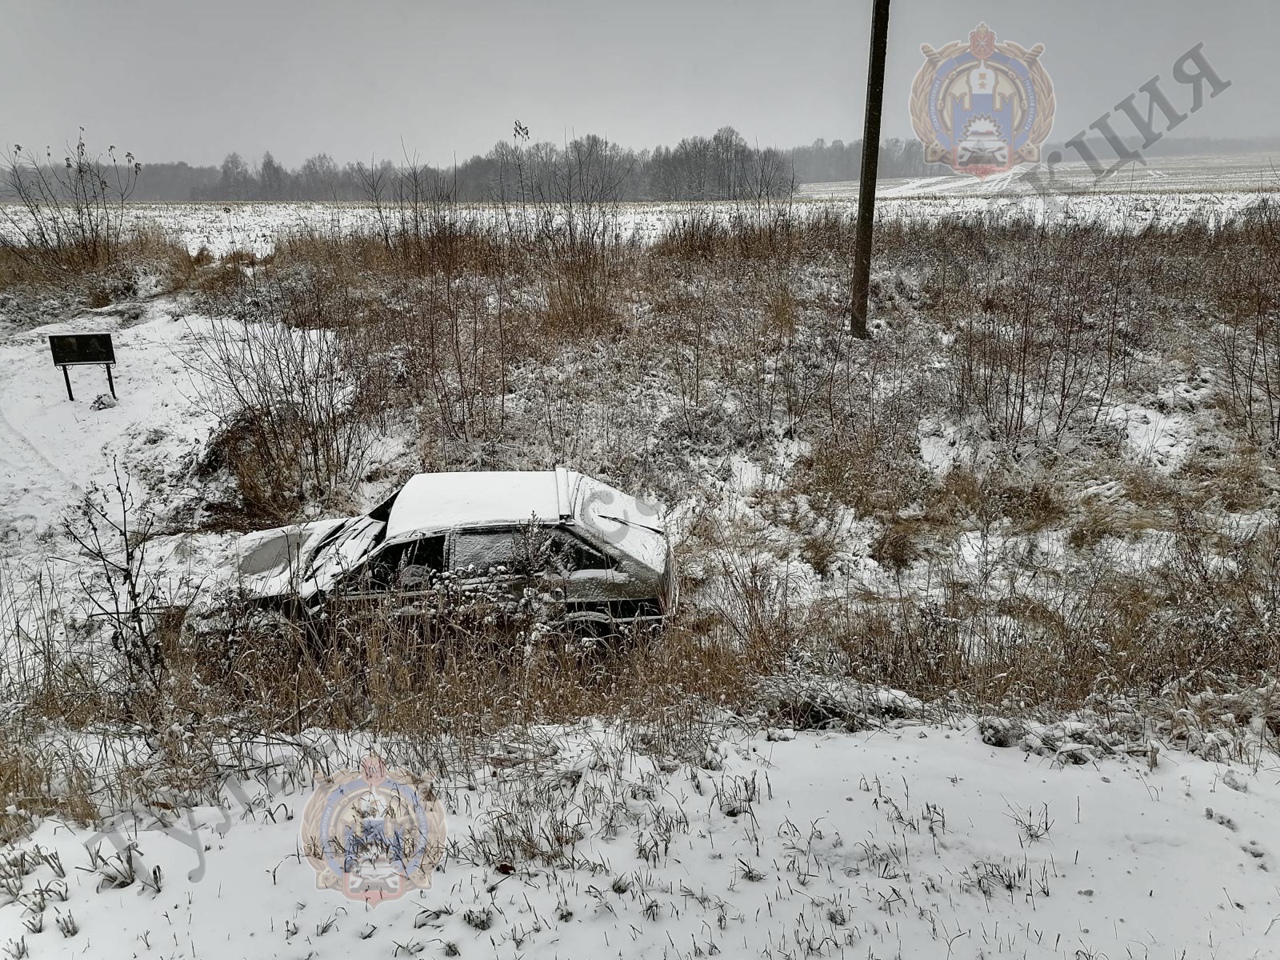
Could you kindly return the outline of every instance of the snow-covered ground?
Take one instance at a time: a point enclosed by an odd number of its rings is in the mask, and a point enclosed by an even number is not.
[[[1073,158],[1052,166],[1053,183],[1062,190],[1108,194],[1142,193],[1160,195],[1176,193],[1217,194],[1236,192],[1254,192],[1280,189],[1280,181],[1273,158],[1265,154],[1244,154],[1233,156],[1198,157],[1194,156],[1148,157],[1144,164],[1131,164],[1100,181],[1084,161]],[[1018,167],[1009,173],[983,178],[953,175],[886,180],[880,185],[879,195],[894,198],[941,196],[995,196],[1017,188],[1019,178],[1029,167]],[[797,192],[803,197],[826,198],[857,196],[857,182],[803,184]],[[1042,174],[1047,184],[1050,174],[1046,165]]]
[[[131,469],[174,470],[208,432],[213,421],[197,412],[191,378],[184,361],[196,357],[202,321],[173,315],[174,301],[156,301],[134,322],[112,311],[95,312],[0,339],[0,366],[5,372],[0,384],[0,541],[12,545],[45,529],[92,483],[111,482],[113,458]],[[106,374],[100,365],[69,368],[75,402],[69,401],[62,372],[53,365],[48,343],[49,335],[88,332],[112,334],[118,362],[113,369],[116,399],[111,399]]]
[[[447,812],[448,854],[427,889],[372,907],[319,888],[300,841],[298,818],[314,783],[272,793],[262,782],[249,782],[217,806],[124,828],[114,839],[49,820],[20,849],[44,852],[10,888],[17,901],[0,910],[0,944],[25,943],[31,957],[156,958],[338,958],[350,956],[742,957],[975,958],[1268,958],[1280,953],[1280,770],[1275,763],[1230,767],[1170,753],[1076,764],[984,743],[974,726],[900,722],[874,732],[727,734],[693,764],[639,755],[621,746],[615,730],[592,724],[570,731],[530,731],[528,740],[439,786]],[[127,842],[136,843],[137,881],[116,889],[91,867],[86,843],[108,858]],[[505,843],[559,834],[537,858],[507,866],[490,855]]]
[[[61,322],[0,337],[0,527],[0,654],[10,663],[23,656],[24,632],[82,605],[70,603],[84,580],[102,572],[84,564],[59,528],[94,487],[106,492],[98,500],[110,506],[118,502],[114,484],[123,479],[135,520],[153,512],[171,516],[177,509],[198,510],[208,492],[190,483],[193,466],[217,419],[200,404],[190,364],[198,360],[208,319],[184,316],[173,298],[152,300],[134,320],[111,310],[83,313]],[[152,540],[147,566],[180,597],[217,580],[232,540],[228,536],[185,532]],[[75,402],[68,399],[62,372],[52,364],[48,335],[85,332],[112,333],[117,362],[113,368],[116,397],[113,401],[102,366],[69,367]],[[164,503],[148,502],[158,493]]]

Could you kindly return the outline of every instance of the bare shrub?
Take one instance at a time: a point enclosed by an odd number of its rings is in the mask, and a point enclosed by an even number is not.
[[[1221,331],[1216,339],[1227,381],[1227,404],[1230,414],[1244,424],[1250,438],[1274,451],[1280,447],[1280,314],[1265,312],[1260,297],[1253,319],[1232,324]]]
[[[1115,375],[1117,314],[1113,311],[1099,323],[1087,316],[1096,304],[1086,301],[1097,283],[1090,264],[1114,262],[1104,256],[1096,260],[1081,249],[1049,257],[1043,240],[1032,247],[1013,283],[1001,282],[983,295],[983,312],[969,317],[958,335],[959,365],[955,402],[959,411],[975,404],[1002,438],[1015,439],[1027,436],[1057,441],[1083,416],[1091,415],[1104,401]],[[1050,269],[1059,272],[1057,276],[1045,275]],[[1105,235],[1089,238],[1101,242]]]
[[[109,491],[92,486],[63,525],[64,532],[93,570],[101,574],[101,579],[81,583],[84,594],[94,608],[90,616],[101,619],[109,633],[110,645],[120,659],[123,670],[123,686],[118,693],[126,716],[156,699],[162,689],[166,674],[165,655],[153,626],[158,612],[156,586],[146,570],[146,553],[152,525],[148,517],[138,518],[137,502],[118,464],[114,465],[115,482]],[[116,686],[111,678],[99,678],[109,686]]]
[[[1221,267],[1224,274],[1214,288],[1224,321],[1212,337],[1224,376],[1224,402],[1229,415],[1244,426],[1250,439],[1273,453],[1280,451],[1280,266],[1276,265],[1280,246],[1280,213],[1269,201],[1258,210],[1253,219],[1229,227],[1226,233],[1238,235],[1239,254]]]
[[[200,387],[202,403],[225,425],[206,460],[206,469],[225,467],[235,476],[248,516],[281,522],[291,519],[305,502],[342,503],[349,501],[353,484],[362,476],[369,448],[371,423],[363,405],[376,402],[386,374],[375,363],[352,352],[349,341],[334,330],[355,322],[360,306],[343,286],[327,283],[321,275],[284,282],[263,282],[240,292],[237,317],[214,319],[202,336],[200,354],[191,365]]]
[[[624,243],[618,224],[617,200],[629,170],[623,152],[614,144],[593,135],[567,143],[564,149],[548,154],[531,176],[527,191],[531,202],[530,247],[546,260],[544,271],[548,324],[576,336],[596,334],[612,325]]]
[[[106,163],[87,146],[82,127],[78,139],[63,158],[57,158],[49,147],[42,158],[16,144],[5,156],[1,199],[11,201],[12,206],[0,205],[4,226],[0,231],[0,253],[29,267],[39,275],[99,269],[117,261],[126,238],[124,226],[125,204],[135,188],[142,165],[128,152],[121,163],[114,146],[108,148]]]

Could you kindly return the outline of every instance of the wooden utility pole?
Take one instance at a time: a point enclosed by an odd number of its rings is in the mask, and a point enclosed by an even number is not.
[[[863,139],[852,296],[851,332],[854,336],[865,339],[869,337],[867,324],[874,221],[874,210],[880,137],[890,0],[874,0]]]

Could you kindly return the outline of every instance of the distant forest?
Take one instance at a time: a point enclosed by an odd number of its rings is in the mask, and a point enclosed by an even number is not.
[[[185,162],[145,163],[132,199],[165,201],[206,200],[276,201],[295,200],[367,200],[376,190],[419,189],[468,201],[551,199],[566,188],[577,195],[585,188],[603,198],[622,200],[729,200],[788,195],[799,183],[856,179],[861,162],[861,141],[822,140],[790,150],[753,146],[733,127],[723,127],[711,137],[688,137],[674,146],[635,151],[590,134],[564,144],[532,143],[520,135],[446,169],[416,164],[410,159],[339,163],[325,153],[310,157],[294,170],[282,166],[269,151],[256,161],[234,152],[227,155],[220,166],[193,166]],[[922,176],[930,173],[918,141],[894,139],[881,144],[880,169],[884,178]]]
[[[788,195],[799,184],[857,180],[862,157],[862,141],[822,140],[788,150],[753,146],[734,128],[725,126],[710,137],[688,137],[674,146],[635,151],[591,134],[564,144],[529,142],[526,129],[518,126],[516,138],[446,169],[417,164],[413,160],[339,163],[324,153],[309,158],[296,169],[286,169],[268,152],[252,161],[233,151],[217,166],[192,166],[185,162],[145,163],[132,199],[143,201],[224,200],[228,201],[367,200],[378,194],[389,201],[405,189],[464,201],[539,200],[568,196],[615,200],[737,200]],[[918,140],[891,139],[880,144],[879,175],[886,179],[943,175],[948,168],[926,164]],[[1277,141],[1169,139],[1145,152],[1152,156],[1228,155],[1275,148]],[[1105,142],[1089,140],[1090,147],[1104,160],[1113,154]],[[1080,158],[1059,143],[1045,148],[1063,150],[1069,161]]]

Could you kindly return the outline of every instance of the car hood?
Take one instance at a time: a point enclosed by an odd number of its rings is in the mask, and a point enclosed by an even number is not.
[[[247,596],[259,599],[294,596],[305,600],[330,588],[337,579],[360,564],[369,555],[385,528],[385,523],[366,516],[324,520],[272,529],[246,535],[237,544],[237,572],[241,588]]]

